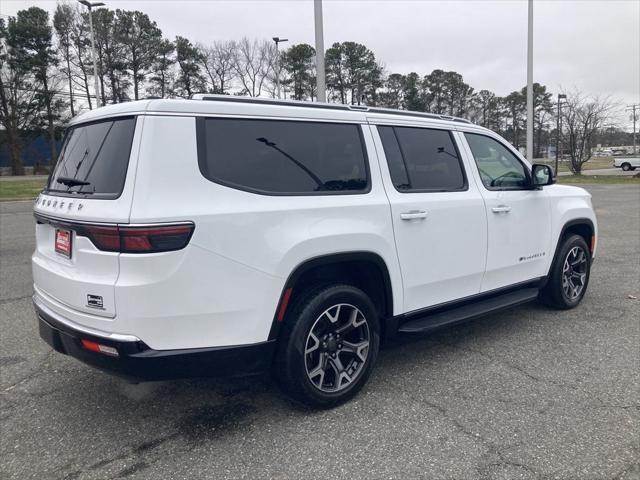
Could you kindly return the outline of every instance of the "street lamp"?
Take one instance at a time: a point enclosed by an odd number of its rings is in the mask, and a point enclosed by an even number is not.
[[[286,42],[288,41],[288,39],[277,37],[272,37],[273,41],[275,42],[276,48],[276,81],[277,97],[279,98],[281,97],[280,90],[280,66],[279,51],[278,47],[279,43]]]
[[[96,95],[96,106],[100,108],[100,94],[98,76],[96,55],[95,48],[94,32],[93,28],[92,15],[92,8],[106,5],[102,2],[91,2],[88,0],[78,0],[79,2],[87,7],[89,11],[90,27],[91,40],[92,54],[93,65],[94,71],[95,91]]]
[[[558,165],[560,144],[561,126],[561,111],[562,99],[566,99],[566,94],[558,94],[557,107],[557,118],[556,141],[555,166],[555,172],[557,176],[558,170]]]
[[[533,103],[534,99],[533,94],[533,0],[528,0],[528,26],[527,49],[527,78],[526,101],[527,105],[526,142],[527,160],[533,164],[533,148],[534,116],[534,107]]]
[[[323,29],[323,15],[322,0],[314,0],[314,13],[315,35],[316,63],[317,102],[326,102],[326,91],[325,68],[324,48]]]

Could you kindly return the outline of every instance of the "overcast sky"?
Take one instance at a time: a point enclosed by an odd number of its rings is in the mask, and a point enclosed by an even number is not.
[[[502,96],[526,85],[526,48],[527,0],[468,0],[464,1],[426,0],[324,0],[325,48],[338,41],[357,41],[371,48],[389,72],[407,73],[413,70],[423,75],[437,68],[458,71],[475,90],[489,89]],[[640,0],[534,0],[534,81],[546,84],[554,94],[560,89],[579,89],[594,95],[611,95],[623,105],[640,102]],[[206,43],[218,39],[238,39],[243,36],[269,38],[275,36],[286,37],[293,43],[305,42],[314,45],[313,0],[274,1],[270,0],[199,0],[103,0],[110,8],[139,9],[156,21],[166,36],[182,35],[192,40]],[[55,8],[55,0],[32,1],[0,0],[0,14],[13,15],[19,10],[35,4],[52,12]]]

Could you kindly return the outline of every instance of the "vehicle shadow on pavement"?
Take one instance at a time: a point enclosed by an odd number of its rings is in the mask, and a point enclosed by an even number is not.
[[[75,372],[57,377],[59,389],[66,391],[65,400],[69,409],[86,416],[104,415],[104,421],[108,423],[111,410],[116,412],[125,425],[135,425],[136,429],[152,428],[157,425],[171,426],[172,439],[180,437],[189,442],[201,442],[211,439],[223,438],[227,434],[249,427],[255,417],[289,417],[327,414],[299,404],[281,393],[276,383],[269,375],[233,378],[203,378],[157,382],[131,383],[89,368],[65,357],[59,357]],[[379,361],[370,384],[365,387],[365,391],[375,389],[393,376],[396,369],[412,370],[417,366],[433,362],[453,362],[456,352],[451,348],[475,342],[480,338],[499,339],[503,333],[517,329],[520,320],[533,314],[546,311],[546,307],[533,304],[516,308],[504,313],[449,327],[428,334],[398,335],[384,342],[380,352]],[[448,349],[451,358],[434,357],[434,349]],[[153,443],[141,448],[155,448]]]

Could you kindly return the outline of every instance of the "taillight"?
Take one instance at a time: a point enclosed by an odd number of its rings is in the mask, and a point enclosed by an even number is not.
[[[109,226],[102,226],[86,225],[76,231],[78,235],[88,237],[99,250],[126,253],[149,253],[173,251],[182,249],[187,245],[195,228],[194,223],[184,224],[163,225],[155,226],[123,226],[119,225]]]

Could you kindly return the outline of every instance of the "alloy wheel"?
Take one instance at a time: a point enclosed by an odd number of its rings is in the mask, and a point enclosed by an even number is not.
[[[574,300],[580,296],[585,288],[587,277],[587,255],[582,247],[575,246],[568,252],[563,266],[562,279],[562,287],[566,297],[570,300]]]
[[[334,393],[345,389],[355,381],[362,373],[367,362],[370,342],[370,329],[366,318],[358,308],[349,304],[337,304],[325,310],[315,321],[307,337],[305,344],[305,367],[308,378],[315,387],[323,392]]]

